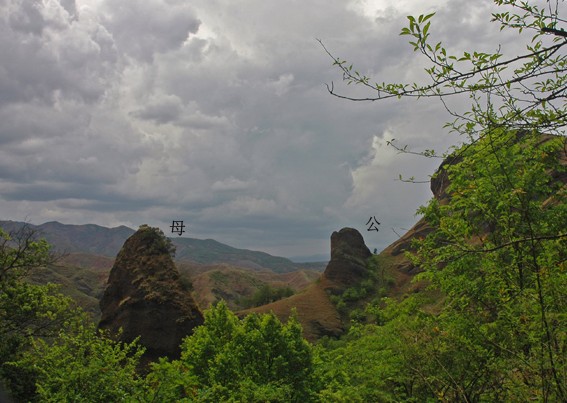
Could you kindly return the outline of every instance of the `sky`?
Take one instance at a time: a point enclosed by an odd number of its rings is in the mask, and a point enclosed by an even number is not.
[[[383,249],[417,221],[416,209],[431,197],[429,185],[400,182],[399,174],[427,182],[441,160],[400,154],[386,144],[391,138],[415,151],[432,148],[441,153],[462,140],[442,127],[450,118],[439,102],[428,100],[396,100],[366,103],[345,101],[328,94],[326,84],[333,83],[336,90],[348,95],[370,95],[357,87],[347,86],[317,39],[335,56],[347,60],[379,82],[423,82],[425,62],[399,33],[406,24],[406,16],[436,12],[430,31],[433,41],[443,41],[450,49],[494,51],[500,45],[514,48],[517,38],[490,22],[494,2],[485,0],[51,0],[0,0],[0,219],[43,223],[51,220],[73,225],[91,223],[109,227],[124,225],[136,229],[141,223],[159,227],[170,236],[172,220],[183,220],[187,237],[216,240],[240,248],[259,250],[283,257],[329,255],[329,235],[345,226],[359,229],[370,249]],[[379,231],[368,231],[370,217],[380,221]],[[457,107],[466,106],[466,100],[457,100]]]

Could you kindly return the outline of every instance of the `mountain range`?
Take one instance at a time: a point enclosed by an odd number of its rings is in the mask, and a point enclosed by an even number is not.
[[[172,237],[171,240],[176,248],[175,261],[187,261],[204,265],[228,264],[228,265],[256,270],[268,270],[278,273],[285,273],[303,269],[320,271],[324,269],[326,262],[304,264],[294,262],[284,257],[274,256],[264,252],[235,248],[212,239],[201,239],[181,237]],[[128,237],[136,231],[125,226],[109,228],[93,224],[77,225],[69,225],[54,221],[39,225],[27,224],[39,233],[57,252],[72,253],[80,253],[114,258]],[[26,224],[25,223],[16,221],[0,221],[0,227],[9,232]]]
[[[302,290],[318,278],[326,266],[326,262],[295,263],[283,257],[273,256],[263,252],[235,248],[211,239],[171,238],[176,248],[175,263],[182,277],[192,284],[194,297],[202,310],[223,298],[231,309],[238,310],[248,306],[247,302],[268,286],[273,290],[288,288],[296,293]],[[108,228],[93,224],[79,225],[68,225],[57,222],[48,222],[41,225],[36,225],[15,221],[0,221],[0,228],[7,232],[16,231],[26,224],[34,230],[52,246],[53,250],[64,255],[55,264],[35,269],[29,276],[29,282],[37,284],[55,283],[59,285],[62,293],[71,297],[97,321],[100,315],[99,302],[107,285],[108,276],[116,257],[126,240],[136,232],[132,229],[124,226]]]

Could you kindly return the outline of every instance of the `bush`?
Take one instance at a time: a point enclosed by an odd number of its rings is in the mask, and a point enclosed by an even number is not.
[[[272,314],[250,315],[241,321],[228,309],[225,303],[221,301],[218,305],[205,312],[205,323],[183,342],[181,360],[168,363],[164,361],[153,366],[153,371],[148,377],[154,382],[152,387],[160,393],[156,400],[162,400],[166,397],[172,401],[191,397],[195,401],[269,401],[302,402],[311,401],[314,394],[313,365],[311,347],[302,337],[300,324],[292,317],[284,325]],[[171,377],[162,376],[168,373],[182,374]]]
[[[271,303],[276,301],[290,296],[294,294],[294,290],[289,287],[273,287],[267,284],[262,285],[251,297],[243,299],[243,306],[246,308],[259,306]]]
[[[79,324],[75,330],[61,331],[53,344],[37,338],[33,341],[31,350],[25,353],[23,358],[12,365],[24,371],[32,369],[36,374],[36,385],[38,397],[43,401],[107,402],[131,401],[141,397],[143,390],[143,380],[135,372],[144,349],[135,342],[128,344],[118,343],[97,332],[93,324],[84,326]]]

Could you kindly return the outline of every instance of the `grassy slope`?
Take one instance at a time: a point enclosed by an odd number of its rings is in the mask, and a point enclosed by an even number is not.
[[[292,296],[267,305],[238,312],[241,317],[251,313],[262,313],[273,312],[280,320],[285,321],[291,314],[294,309],[297,313],[297,317],[303,327],[303,333],[305,338],[313,342],[323,335],[337,336],[342,333],[344,326],[340,316],[320,282],[315,282],[302,292]]]
[[[339,336],[349,325],[351,312],[356,309],[363,309],[369,302],[384,297],[403,299],[406,295],[416,292],[425,292],[430,294],[433,302],[425,309],[437,310],[442,297],[426,289],[426,282],[412,282],[415,275],[415,269],[404,255],[403,250],[407,248],[409,243],[405,243],[391,246],[374,258],[378,264],[378,280],[367,296],[356,301],[347,302],[346,307],[340,311],[325,290],[332,284],[324,276],[299,294],[259,307],[238,312],[240,317],[253,312],[260,313],[273,312],[281,320],[285,322],[295,308],[297,317],[304,329],[304,336],[311,341],[315,341],[325,335]],[[425,229],[422,223],[418,223],[408,234],[404,241],[408,240]]]

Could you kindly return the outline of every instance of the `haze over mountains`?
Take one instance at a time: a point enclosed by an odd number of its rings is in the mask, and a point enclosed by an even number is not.
[[[235,248],[212,239],[201,239],[181,237],[170,237],[176,248],[175,260],[180,261],[189,261],[204,265],[225,264],[257,270],[268,269],[277,273],[285,273],[303,269],[322,270],[327,262],[304,264],[298,263],[283,257],[273,256],[264,252]],[[26,224],[38,231],[57,251],[69,253],[83,253],[114,258],[121,248],[127,238],[134,234],[135,230],[124,226],[108,228],[93,224],[77,225],[69,225],[54,221],[38,225]],[[14,221],[0,221],[0,227],[7,231],[20,227],[26,223]]]

